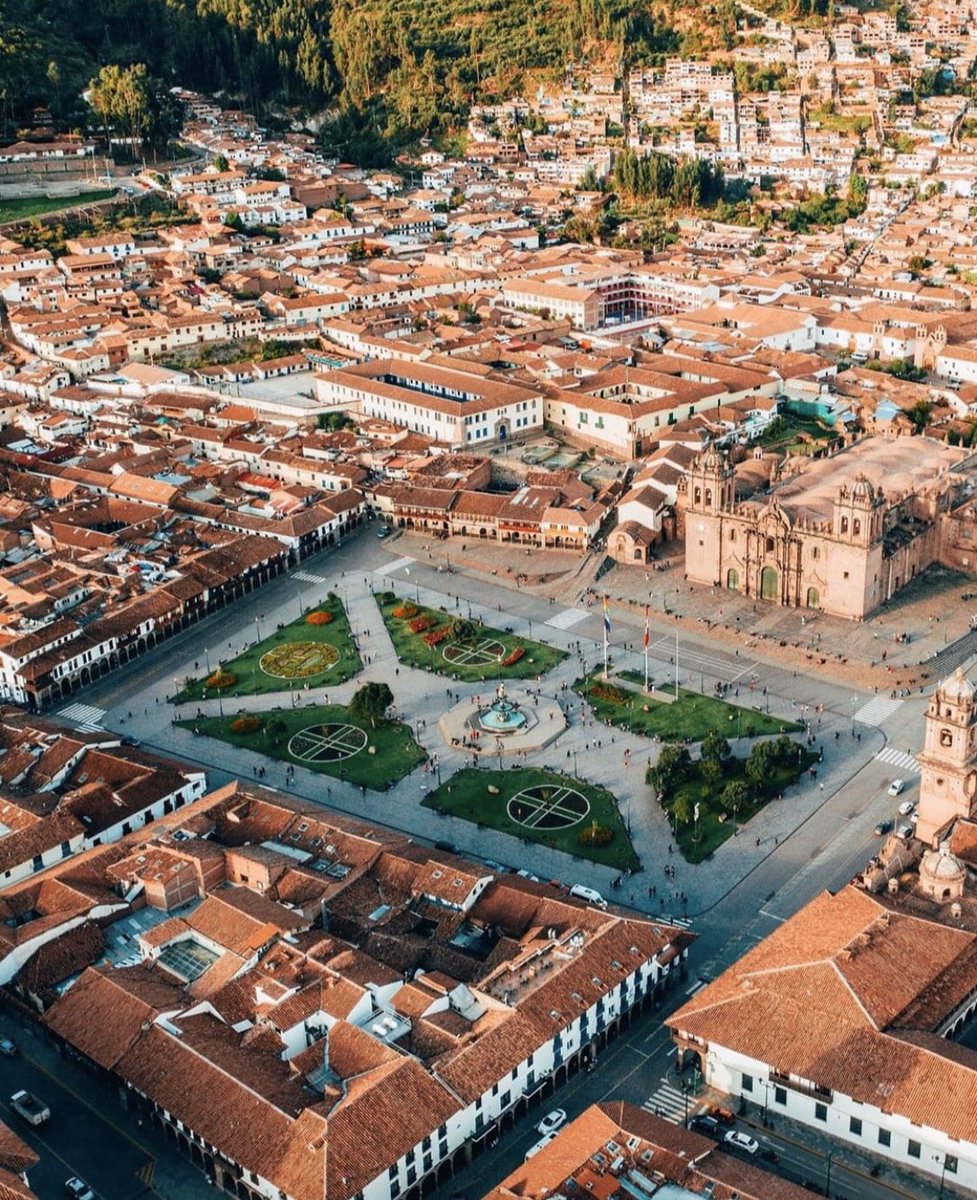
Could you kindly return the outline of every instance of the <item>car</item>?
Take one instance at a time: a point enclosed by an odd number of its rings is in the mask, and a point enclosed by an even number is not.
[[[701,1114],[692,1117],[689,1121],[688,1128],[693,1131],[712,1138],[717,1141],[719,1137],[720,1127],[718,1121],[714,1118],[707,1115]]]
[[[912,813],[915,807],[915,803],[909,799],[901,803],[898,808],[899,815],[907,816]]]
[[[761,1147],[759,1151],[759,1158],[774,1165],[779,1164],[780,1160],[779,1154],[775,1151],[768,1147]]]
[[[893,796],[897,796],[901,794],[905,787],[905,780],[900,779],[893,780],[888,789],[888,795]]]
[[[575,884],[570,888],[569,895],[573,897],[581,899],[592,905],[602,908],[607,908],[607,903],[598,891],[585,885]]]
[[[894,822],[889,819],[885,819],[879,821],[875,827],[874,831],[877,836],[882,836],[891,832],[894,826]]]
[[[910,823],[915,827],[919,820],[919,812],[914,810],[910,816]]]
[[[915,830],[913,826],[908,824],[902,824],[895,830],[895,836],[896,836],[905,841],[909,840],[915,835]]]
[[[532,1145],[526,1153],[525,1157],[525,1161],[529,1160],[549,1145],[557,1135],[553,1132],[543,1137],[538,1141]]]
[[[71,1177],[65,1183],[65,1192],[76,1200],[96,1200],[96,1195],[92,1188],[79,1177]]]
[[[567,1115],[565,1111],[561,1109],[556,1109],[547,1114],[537,1125],[536,1129],[539,1134],[543,1136],[553,1134],[565,1124],[567,1120]]]
[[[735,1114],[728,1108],[714,1104],[710,1104],[704,1109],[704,1113],[714,1120],[724,1125],[731,1126],[735,1123]]]
[[[755,1155],[759,1149],[759,1143],[749,1135],[737,1130],[730,1130],[725,1135],[723,1140],[724,1144],[743,1151],[751,1155]]]
[[[16,1056],[18,1052],[18,1048],[15,1042],[11,1039],[3,1036],[0,1040],[0,1055],[7,1057],[12,1057]]]
[[[391,531],[389,527],[385,526],[382,526],[378,529],[377,536],[380,539],[384,539],[389,536]]]

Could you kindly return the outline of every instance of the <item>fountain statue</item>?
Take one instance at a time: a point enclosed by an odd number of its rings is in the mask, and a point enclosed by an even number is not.
[[[477,717],[477,723],[483,730],[497,734],[505,734],[519,731],[526,725],[527,719],[526,714],[522,712],[517,704],[507,699],[504,682],[500,682],[496,690],[496,698],[487,708],[479,710]]]

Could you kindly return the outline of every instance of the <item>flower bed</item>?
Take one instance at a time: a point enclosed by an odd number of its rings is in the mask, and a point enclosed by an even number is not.
[[[451,634],[450,628],[443,626],[426,633],[423,637],[423,641],[429,646],[434,647],[447,639]]]
[[[634,698],[631,694],[611,684],[603,682],[595,682],[590,689],[590,695],[614,704],[623,704]]]
[[[416,616],[418,611],[416,606],[408,602],[404,602],[392,610],[392,615],[397,618],[403,620],[407,620]]]
[[[512,666],[519,662],[525,655],[525,649],[520,646],[515,646],[510,653],[500,660],[502,666]]]
[[[237,682],[237,678],[233,673],[221,670],[217,670],[210,675],[205,681],[205,686],[209,688],[217,688],[222,689],[234,686]]]
[[[434,617],[425,614],[410,621],[409,628],[412,633],[419,634],[434,627],[437,623]]]
[[[333,615],[329,611],[320,610],[309,613],[305,619],[308,624],[316,626],[323,626],[332,623],[333,619]]]
[[[239,733],[244,733],[253,732],[261,727],[262,722],[259,717],[252,715],[243,715],[234,719],[231,723],[230,728],[232,732]]]
[[[596,847],[609,845],[614,840],[614,830],[595,822],[582,830],[578,835],[578,842],[584,846]]]

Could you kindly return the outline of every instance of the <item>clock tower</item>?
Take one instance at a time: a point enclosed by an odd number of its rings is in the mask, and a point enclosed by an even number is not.
[[[977,817],[977,693],[974,686],[965,676],[961,667],[952,676],[935,689],[927,709],[924,750],[917,756],[921,771],[919,813],[916,836],[928,846],[935,848],[943,831],[957,817]]]

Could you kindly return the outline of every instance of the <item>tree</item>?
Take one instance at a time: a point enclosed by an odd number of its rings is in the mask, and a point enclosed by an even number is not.
[[[746,762],[745,771],[748,780],[755,786],[761,786],[769,776],[774,750],[772,744],[768,742],[759,742],[754,745]]]
[[[213,160],[213,165],[216,171],[220,173],[228,171],[229,167],[229,162],[227,158],[224,154],[218,153]]]
[[[693,803],[689,796],[683,793],[676,797],[672,810],[675,819],[676,825],[687,824],[693,820],[694,814],[694,808]]]
[[[687,775],[691,764],[689,753],[685,747],[675,744],[666,744],[661,750],[656,764],[648,770],[648,779],[660,796],[669,796]]]
[[[148,133],[150,126],[151,84],[145,63],[138,63],[126,68],[110,65],[103,67],[89,85],[89,103],[98,115],[107,133],[112,129],[127,139],[133,147],[141,143]]]
[[[720,795],[719,802],[724,811],[736,813],[747,805],[749,797],[749,792],[745,783],[740,780],[734,780],[727,784]]]
[[[718,731],[712,729],[703,739],[701,746],[701,754],[703,761],[713,761],[721,765],[729,758],[730,748],[728,740]]]
[[[906,414],[912,422],[915,432],[920,433],[927,427],[932,411],[932,406],[931,402],[925,399],[920,399],[908,410]]]
[[[724,773],[722,762],[714,758],[703,758],[700,764],[699,771],[702,778],[710,787],[715,787],[722,778]]]
[[[368,721],[375,730],[378,722],[383,720],[387,710],[393,702],[393,694],[386,683],[369,682],[355,692],[349,703],[349,713],[355,720]]]

